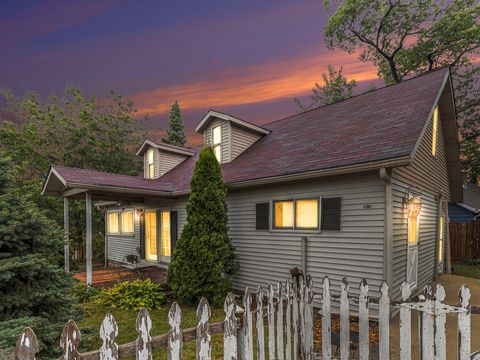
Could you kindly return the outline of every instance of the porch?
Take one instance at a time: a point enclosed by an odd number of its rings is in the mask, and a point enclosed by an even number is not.
[[[144,280],[147,279],[151,279],[153,283],[159,284],[164,290],[168,290],[167,281],[167,274],[166,270],[156,266],[149,266],[147,267],[137,268],[131,269],[123,267],[99,268],[93,269],[92,274],[92,285],[96,287],[107,288],[112,286],[121,281],[130,281],[140,279]],[[87,275],[86,271],[80,271],[74,275],[74,278],[86,284]]]

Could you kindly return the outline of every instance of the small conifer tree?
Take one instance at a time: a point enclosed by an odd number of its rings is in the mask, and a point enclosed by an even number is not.
[[[173,145],[180,146],[184,146],[186,143],[186,136],[184,132],[184,127],[182,119],[181,114],[180,108],[177,101],[172,105],[171,111],[169,117],[169,127],[167,130],[167,137],[162,139],[165,142]]]
[[[168,270],[168,282],[174,293],[179,300],[190,304],[196,304],[201,297],[206,297],[211,303],[222,305],[231,285],[231,277],[237,268],[234,260],[233,247],[228,237],[227,225],[226,190],[224,186],[220,166],[210,146],[200,151],[191,182],[191,193],[188,200],[187,209],[187,220],[173,253],[172,261]]]
[[[38,357],[45,358],[58,357],[60,349],[58,344],[63,327],[68,320],[77,318],[78,312],[75,307],[75,300],[71,288],[73,282],[70,276],[61,268],[62,258],[63,232],[54,221],[50,219],[29,199],[11,186],[11,174],[7,159],[0,154],[0,349],[9,352],[13,347],[17,338],[25,326],[31,327],[35,332],[39,341],[40,352]]]

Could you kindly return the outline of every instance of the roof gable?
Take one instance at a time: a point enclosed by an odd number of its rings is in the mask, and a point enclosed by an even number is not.
[[[239,126],[264,135],[267,135],[271,132],[265,128],[246,121],[230,115],[217,111],[213,110],[209,110],[203,118],[196,127],[195,130],[197,133],[201,133],[208,125],[211,121],[215,119],[215,118],[231,122]]]

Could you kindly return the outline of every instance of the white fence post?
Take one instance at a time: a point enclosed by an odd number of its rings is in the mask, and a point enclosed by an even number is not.
[[[446,360],[446,316],[445,312],[441,311],[442,303],[445,299],[446,294],[444,289],[442,285],[438,284],[436,288],[435,297],[435,311],[436,315],[435,322],[435,340],[436,360]]]
[[[100,332],[100,337],[103,342],[99,352],[99,356],[100,360],[114,360],[118,359],[118,346],[115,341],[118,334],[118,327],[114,318],[109,312],[105,317],[101,325]]]
[[[138,335],[135,344],[135,350],[136,360],[152,360],[152,349],[150,331],[152,327],[152,321],[149,313],[147,309],[143,308],[139,313],[136,320],[136,330]]]
[[[349,285],[346,277],[343,277],[341,284],[340,307],[340,356],[342,360],[346,360],[349,358],[350,348],[350,301],[348,293],[349,289]]]
[[[305,307],[304,308],[305,344],[305,355],[306,359],[313,359],[314,355],[314,347],[313,330],[314,326],[313,311],[313,296],[314,298],[313,289],[313,281],[310,275],[306,275],[306,280],[304,296]]]
[[[182,315],[180,306],[175,302],[171,306],[168,315],[168,324],[170,325],[170,329],[168,333],[167,356],[167,360],[178,360],[182,359],[183,347],[183,336],[181,328],[181,321]]]
[[[197,308],[196,314],[198,322],[196,333],[196,360],[211,360],[211,340],[210,327],[209,320],[211,316],[211,311],[210,307],[206,298],[202,297]]]
[[[285,360],[291,360],[292,358],[292,338],[291,340],[292,335],[291,328],[292,324],[291,317],[291,308],[292,296],[290,283],[287,279],[286,284],[286,349]]]
[[[368,295],[368,285],[365,279],[363,279],[360,284],[359,307],[359,360],[368,360],[369,356],[369,318]]]
[[[257,309],[256,319],[257,339],[257,360],[265,360],[265,347],[264,330],[263,307],[263,291],[260,285],[257,291],[256,299]]]
[[[37,338],[35,334],[31,328],[27,327],[20,335],[17,340],[15,348],[13,353],[14,357],[20,360],[35,360],[35,355],[39,350]]]
[[[400,306],[400,360],[411,360],[411,309],[407,307],[404,304]],[[409,298],[411,294],[411,287],[407,282],[403,282],[401,288],[401,294],[403,302],[406,302]]]
[[[330,284],[330,280],[326,275],[323,280],[322,305],[322,357],[326,360],[330,360],[332,355],[331,348],[331,303]]]
[[[422,359],[432,359],[435,357],[434,346],[434,317],[433,312],[434,308],[433,293],[431,286],[426,286],[424,291],[425,301],[425,309],[422,313],[421,318],[421,341]]]
[[[237,360],[237,319],[235,314],[236,312],[236,303],[235,296],[231,293],[229,293],[224,303],[224,311],[226,316],[224,322],[224,360]]]
[[[244,298],[244,314],[243,319],[244,341],[244,355],[246,360],[253,359],[253,324],[251,308],[251,296],[247,287],[245,291]]]
[[[277,360],[284,360],[284,356],[283,325],[283,297],[282,284],[280,281],[277,286],[278,301],[277,314]]]
[[[268,334],[269,338],[268,345],[269,360],[275,360],[275,331],[274,316],[275,318],[274,311],[274,290],[272,284],[269,284],[268,289],[268,310],[267,308],[268,316]]]
[[[471,296],[470,291],[467,285],[462,285],[459,292],[459,298],[461,307],[464,311],[458,314],[458,359],[461,360],[469,360],[471,352],[471,309],[469,301]]]
[[[78,347],[80,342],[81,336],[80,332],[77,325],[74,320],[69,320],[65,326],[62,333],[60,340],[60,346],[63,350],[63,354],[60,358],[65,360],[78,359],[80,358],[78,351]]]
[[[389,333],[390,309],[390,305],[389,288],[387,283],[383,280],[380,290],[381,296],[379,302],[379,360],[390,360],[390,348],[389,343],[390,337]]]

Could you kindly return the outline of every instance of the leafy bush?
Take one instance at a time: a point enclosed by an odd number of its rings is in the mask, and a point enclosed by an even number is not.
[[[137,311],[144,307],[150,310],[155,309],[159,309],[165,301],[165,295],[160,285],[154,283],[149,279],[144,280],[136,279],[138,280],[120,282],[113,287],[102,291],[94,297],[94,302],[99,305],[105,307],[119,308],[125,310],[133,310]]]

